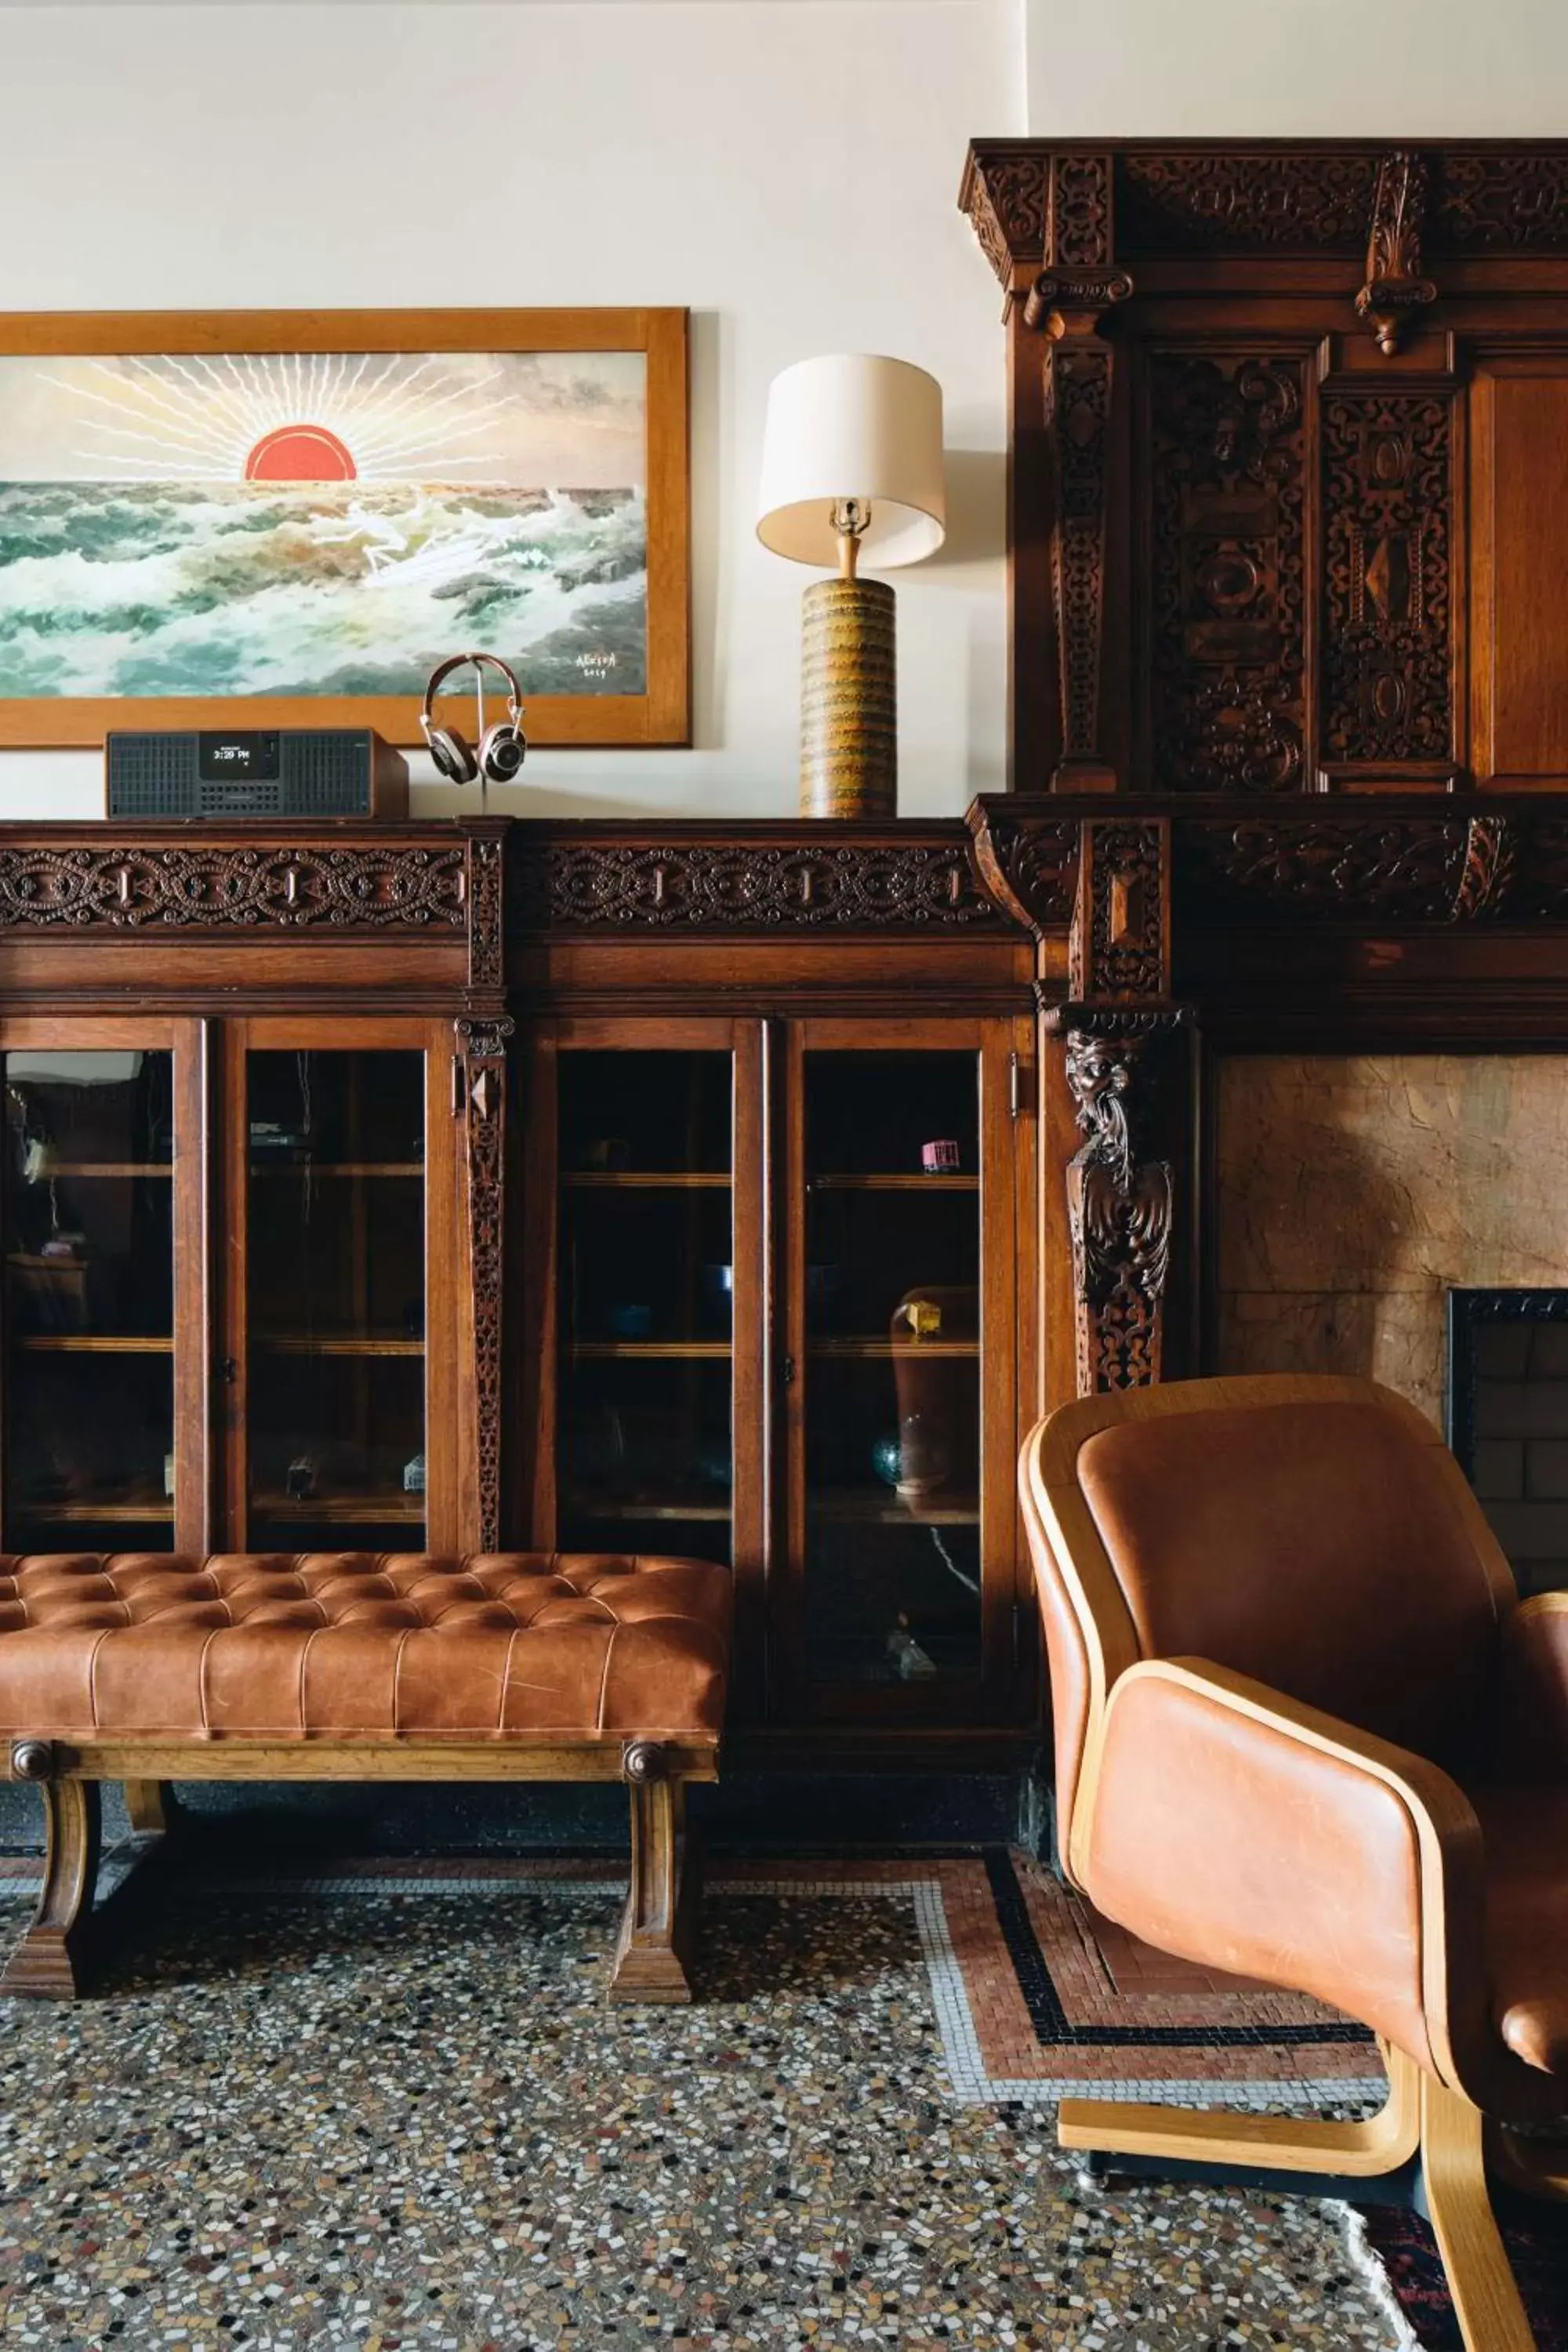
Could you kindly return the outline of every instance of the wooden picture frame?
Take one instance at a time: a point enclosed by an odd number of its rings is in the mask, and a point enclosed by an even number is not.
[[[423,672],[474,644],[512,661],[522,683],[526,733],[532,745],[685,745],[691,740],[688,315],[682,309],[467,310],[0,314],[0,748],[97,746],[112,729],[374,728],[393,743],[418,746]],[[81,613],[80,691],[29,690],[70,657],[68,614]],[[569,473],[581,448],[582,480],[508,481],[505,466],[550,456]],[[532,687],[528,643],[509,645],[543,574]],[[614,478],[640,426],[644,480],[621,487]],[[326,656],[310,633],[313,591],[335,633]],[[257,486],[278,484],[271,523],[252,523]],[[209,610],[228,642],[202,653],[201,619]],[[257,672],[279,675],[275,690],[246,690],[247,647]],[[378,646],[376,597],[385,595],[390,635]],[[302,689],[289,666],[322,676]],[[592,355],[574,376],[568,357]]]

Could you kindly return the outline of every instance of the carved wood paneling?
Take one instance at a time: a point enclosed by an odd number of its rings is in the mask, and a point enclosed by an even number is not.
[[[1298,819],[1263,818],[1240,822],[1179,820],[1174,829],[1173,857],[1177,901],[1186,919],[1260,921],[1306,916],[1364,925],[1467,921],[1487,917],[1528,920],[1546,913],[1552,872],[1549,825],[1532,826],[1522,842],[1519,821],[1488,814],[1386,817],[1373,808],[1352,814]],[[1555,913],[1568,912],[1568,870],[1560,869]]]
[[[1044,260],[1049,173],[1049,157],[1036,145],[996,142],[973,152],[959,196],[987,260],[1003,287],[1010,285],[1016,258],[1037,266]]]
[[[475,990],[500,990],[504,984],[502,849],[500,840],[479,837],[469,842],[468,888],[469,913],[468,936],[468,985]]]
[[[1496,150],[1457,148],[1436,151],[1431,162],[1436,184],[1430,212],[1430,242],[1435,249],[1462,254],[1568,252],[1568,154],[1560,142],[1532,143],[1528,147]]]
[[[1441,763],[1454,757],[1451,659],[1452,401],[1443,391],[1373,388],[1324,392],[1321,435],[1324,537],[1323,638],[1321,668],[1321,743],[1324,764],[1397,768],[1401,763]]]
[[[516,919],[524,929],[669,929],[685,933],[966,929],[998,924],[1005,919],[975,881],[959,827],[949,843],[900,840],[738,844],[659,842],[531,845],[514,852],[508,863],[514,878]]]
[[[386,847],[153,846],[121,842],[104,845],[0,847],[0,927],[220,929],[260,928],[289,929],[464,930],[468,920],[466,845],[457,840],[436,848],[390,843]]]
[[[1306,772],[1305,565],[1303,362],[1297,358],[1244,353],[1200,356],[1154,353],[1150,369],[1152,583],[1151,724],[1154,782],[1164,790],[1280,792],[1300,790]]]
[[[1105,818],[1088,821],[1081,826],[1077,898],[1069,949],[1070,986],[1075,998],[1105,1002],[1163,998],[1170,992],[1170,948],[1166,877],[1170,840],[1168,821]]]
[[[1114,254],[1112,222],[1112,155],[1060,150],[1051,159],[1045,256],[1047,268],[1094,271],[1110,266]]]
[[[484,1020],[458,1019],[453,1026],[465,1079],[468,1251],[471,1290],[474,1460],[477,1544],[479,1550],[496,1550],[500,1543],[500,1486],[502,1413],[506,1055],[514,1024],[510,1017]]]
[[[1379,162],[1373,152],[1261,147],[1255,149],[1173,147],[1169,149],[1129,149],[1117,158],[1119,244],[1122,256],[1213,253],[1303,255],[1328,252],[1359,255],[1364,248]]]
[[[1052,570],[1060,681],[1063,758],[1068,762],[1094,761],[1098,751],[1106,564],[1106,466],[1112,387],[1112,353],[1105,344],[1077,340],[1051,344],[1047,359],[1045,419],[1056,458],[1056,513],[1052,541]]]

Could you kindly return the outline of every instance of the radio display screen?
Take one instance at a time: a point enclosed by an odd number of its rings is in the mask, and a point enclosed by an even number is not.
[[[277,731],[249,730],[227,733],[198,732],[198,778],[203,782],[277,782],[280,774],[280,738]]]

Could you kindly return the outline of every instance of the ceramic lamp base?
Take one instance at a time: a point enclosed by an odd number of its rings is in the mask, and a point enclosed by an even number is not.
[[[892,817],[897,807],[897,737],[894,592],[881,580],[832,578],[813,583],[803,599],[801,814],[816,819]]]

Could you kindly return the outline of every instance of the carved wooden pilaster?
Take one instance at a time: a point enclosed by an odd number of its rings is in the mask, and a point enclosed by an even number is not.
[[[1099,750],[1102,653],[1105,630],[1108,453],[1111,421],[1113,355],[1108,346],[1077,333],[1053,343],[1046,360],[1045,419],[1053,456],[1056,497],[1052,544],[1052,581],[1058,669],[1062,752],[1052,782],[1057,790],[1111,789],[1116,778]]]
[[[1169,818],[1109,818],[1088,820],[1081,824],[1076,900],[1069,948],[1069,985],[1074,998],[1089,1002],[1159,1001],[1168,996],[1171,983],[1170,872],[1171,830]]]
[[[510,1017],[458,1019],[455,1024],[457,1048],[463,1066],[467,1153],[467,1187],[472,1318],[473,1423],[473,1473],[476,1500],[474,1538],[479,1550],[497,1549],[500,1538],[500,1465],[502,1403],[506,1049],[515,1025]]]
[[[1166,1296],[1175,1220],[1175,1186],[1172,1162],[1148,1150],[1150,1077],[1145,1063],[1186,1019],[1183,1008],[1094,1006],[1071,1003],[1054,1008],[1046,1020],[1047,1032],[1063,1039],[1067,1083],[1082,1143],[1066,1165],[1065,1184],[1073,1274],[1077,1393],[1088,1395],[1152,1384],[1163,1377]]]
[[[1373,329],[1379,350],[1387,357],[1397,353],[1402,328],[1411,314],[1436,299],[1436,286],[1422,275],[1421,232],[1427,194],[1427,167],[1420,155],[1409,151],[1394,151],[1380,161],[1374,192],[1366,261],[1366,280],[1354,299],[1357,314]]]

